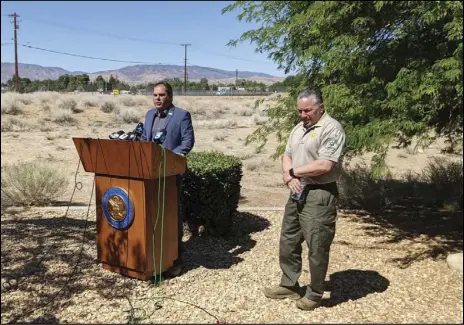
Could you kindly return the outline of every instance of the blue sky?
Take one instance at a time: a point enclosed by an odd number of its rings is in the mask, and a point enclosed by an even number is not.
[[[59,1],[55,2],[1,1],[1,43],[12,43],[13,31],[12,19],[6,15],[16,12],[19,16],[18,43],[50,50],[94,57],[127,61],[184,65],[184,47],[179,44],[191,43],[187,50],[188,64],[234,71],[251,71],[268,73],[275,76],[285,76],[284,72],[277,69],[277,65],[264,54],[254,53],[255,45],[248,42],[240,43],[233,49],[226,45],[229,40],[239,38],[244,31],[260,27],[253,23],[240,22],[236,19],[238,12],[221,14],[221,10],[232,1],[169,1],[149,1],[145,2],[127,1],[104,2],[92,1]],[[18,62],[23,63],[36,64],[52,67],[59,67],[72,71],[94,72],[119,68],[134,64],[89,59],[69,56],[18,46]],[[1,45],[1,62],[14,62],[14,45]],[[136,38],[144,41],[135,41],[130,38]]]

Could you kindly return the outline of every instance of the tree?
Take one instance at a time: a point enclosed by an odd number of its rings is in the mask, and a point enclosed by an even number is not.
[[[200,83],[199,81],[200,86],[200,90],[209,90],[210,88],[208,82],[209,81],[205,78],[201,78]]]
[[[346,152],[348,157],[367,151],[376,152],[375,161],[383,162],[388,148],[395,142],[402,147],[410,145],[412,137],[417,136],[423,145],[427,145],[432,130],[439,136],[445,136],[452,142],[462,137],[463,110],[462,105],[462,31],[463,15],[462,2],[452,1],[365,1],[237,1],[223,9],[223,14],[239,8],[238,20],[258,22],[262,27],[243,33],[239,39],[229,41],[230,46],[248,40],[256,44],[256,51],[268,54],[286,73],[293,72],[302,80],[290,90],[288,97],[278,99],[276,107],[268,109],[269,123],[259,128],[247,138],[247,143],[256,141],[264,145],[269,135],[275,132],[281,141],[274,158],[282,154],[288,133],[298,120],[295,104],[298,92],[308,86],[322,88],[325,105],[330,113],[342,123],[347,134]]]

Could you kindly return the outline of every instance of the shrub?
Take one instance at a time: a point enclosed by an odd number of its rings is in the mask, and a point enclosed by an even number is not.
[[[61,100],[58,105],[59,108],[67,111],[69,110],[74,113],[78,113],[83,111],[79,109],[77,107],[77,102],[72,98],[67,98]]]
[[[26,131],[30,129],[30,126],[21,120],[14,117],[10,117],[12,118],[3,118],[2,120],[1,127],[1,131],[4,132],[19,132]]]
[[[237,209],[240,196],[240,183],[242,176],[242,164],[239,158],[214,151],[208,152],[192,152],[187,157],[187,168],[184,178],[183,191],[181,199],[182,212],[185,219],[196,228],[201,225],[205,226],[209,233],[216,235],[223,235],[228,230],[232,223],[233,216]]]
[[[98,106],[98,104],[92,100],[90,99],[86,99],[85,101],[84,99],[83,105],[86,107],[94,107]]]
[[[51,166],[39,161],[31,161],[29,162],[21,162],[14,164],[9,164],[2,166],[1,193],[2,205],[6,206],[10,205],[23,206],[37,205],[35,206],[45,205],[51,202],[67,186],[67,181],[64,174]]]
[[[106,101],[101,107],[101,110],[105,113],[110,113],[114,111],[115,107],[114,103]]]
[[[66,126],[74,126],[78,124],[78,120],[71,116],[72,113],[68,110],[59,111],[55,110],[52,115],[53,115],[53,122],[54,122],[59,125]]]
[[[21,102],[19,101],[17,97],[8,97],[5,95],[2,96],[1,107],[1,115],[7,114],[12,115],[20,115],[24,113],[23,111]]]
[[[411,210],[422,209],[442,210],[443,208],[462,211],[463,189],[463,162],[434,156],[427,164],[420,174],[406,173],[394,178],[388,174],[382,178],[374,177],[374,170],[363,165],[359,165],[342,171],[339,183],[339,207],[346,209],[360,209],[373,212],[382,210],[399,208]]]
[[[124,123],[138,123],[141,119],[140,113],[137,109],[133,108],[123,107],[118,111],[119,117]]]
[[[29,104],[33,103],[33,94],[21,94],[18,96],[18,100],[25,105],[29,105]]]
[[[120,100],[124,106],[131,107],[136,106],[136,103],[134,99],[130,97],[122,97]]]
[[[360,209],[370,211],[378,211],[388,205],[388,196],[386,195],[387,189],[384,181],[373,176],[372,172],[368,166],[364,164],[357,164],[356,166],[342,170],[338,184],[340,196],[339,197],[339,207],[345,209]]]
[[[422,176],[422,180],[433,185],[433,192],[430,198],[437,205],[451,205],[458,207],[462,210],[463,190],[463,161],[454,161],[441,157],[431,157],[423,171]]]

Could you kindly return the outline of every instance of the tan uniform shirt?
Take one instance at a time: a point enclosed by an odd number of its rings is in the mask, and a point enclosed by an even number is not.
[[[306,129],[302,122],[296,125],[290,134],[285,151],[285,155],[289,156],[292,160],[292,167],[295,168],[308,164],[315,160],[330,160],[338,163],[343,151],[345,140],[345,133],[340,123],[331,117],[325,112],[320,119],[318,123]],[[338,180],[340,172],[340,167],[337,163],[336,166],[328,173],[317,176],[304,177],[301,180],[307,184],[323,184],[333,182]]]

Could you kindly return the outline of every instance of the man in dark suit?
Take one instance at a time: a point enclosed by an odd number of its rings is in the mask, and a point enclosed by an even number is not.
[[[195,141],[191,115],[188,111],[175,106],[173,103],[173,91],[171,85],[165,82],[159,82],[154,86],[153,97],[154,108],[150,109],[146,115],[144,132],[142,135],[142,141],[153,141],[162,142],[163,147],[177,154],[185,156],[192,150]],[[171,277],[178,276],[182,271],[184,264],[183,256],[185,249],[182,241],[183,231],[183,219],[180,213],[180,209],[178,209],[178,258],[174,263],[173,267],[166,272],[166,276]],[[177,175],[178,203],[180,201],[182,182],[182,175]]]

